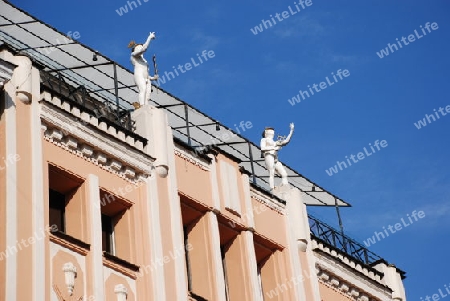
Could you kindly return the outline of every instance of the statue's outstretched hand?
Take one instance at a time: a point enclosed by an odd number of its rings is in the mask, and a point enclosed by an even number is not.
[[[150,38],[151,39],[155,39],[156,37],[155,32],[150,32],[149,36]]]
[[[294,130],[294,123],[290,123],[290,130]]]

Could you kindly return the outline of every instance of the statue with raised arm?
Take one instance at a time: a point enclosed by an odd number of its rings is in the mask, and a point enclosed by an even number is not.
[[[281,186],[288,185],[287,173],[283,165],[278,159],[278,151],[284,146],[288,144],[292,136],[294,129],[294,124],[290,122],[290,134],[286,137],[279,136],[277,140],[278,141],[274,141],[274,129],[269,127],[264,130],[260,144],[261,149],[265,162],[266,167],[269,172],[269,185],[271,190],[275,189],[274,188],[274,177],[276,172],[282,177]]]
[[[139,91],[139,103],[133,103],[136,109],[143,105],[147,105],[150,99],[151,89],[152,91],[151,82],[152,81],[158,80],[158,76],[156,73],[154,77],[149,76],[149,67],[147,61],[143,56],[144,53],[150,45],[150,41],[155,38],[155,33],[151,32],[148,37],[144,44],[137,44],[133,41],[129,42],[128,48],[131,48],[131,61],[134,67],[134,79]]]

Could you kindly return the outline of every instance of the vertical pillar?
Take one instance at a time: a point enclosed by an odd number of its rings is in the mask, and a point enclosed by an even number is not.
[[[184,246],[183,228],[182,224],[180,203],[176,179],[176,174],[173,172],[169,173],[169,170],[175,170],[174,152],[173,139],[171,129],[168,124],[167,116],[164,111],[150,105],[146,105],[132,113],[132,117],[136,124],[136,133],[147,139],[148,143],[145,149],[146,153],[155,159],[154,166],[159,177],[156,178],[156,184],[158,188],[159,201],[164,201],[164,206],[159,206],[159,211],[161,223],[166,227],[164,231],[167,235],[161,238],[161,243],[163,247],[163,253],[168,254],[175,252],[180,246]],[[173,298],[180,301],[187,300],[187,284],[185,274],[185,261],[183,256],[177,256],[168,263],[164,265],[165,285],[166,289],[172,288],[171,291],[166,290],[165,294],[167,298]],[[168,277],[174,277],[170,283]]]
[[[11,79],[15,65],[0,58],[0,156],[7,159],[6,142],[10,134],[6,129],[6,112],[7,105],[11,103],[11,100],[8,94],[8,90],[11,91],[11,85],[7,86],[10,88],[5,88],[4,95],[2,91],[4,87]],[[3,163],[0,167],[0,220],[7,221],[6,209],[7,181],[8,177],[6,167]],[[5,258],[2,257],[0,261],[0,299],[6,299],[6,267]],[[7,249],[6,239],[7,231],[5,226],[0,231],[0,253]],[[15,133],[11,133],[11,134],[15,135]]]
[[[243,237],[245,249],[247,254],[246,258],[249,260],[245,261],[246,265],[245,269],[246,268],[248,272],[248,278],[249,282],[247,283],[251,288],[252,299],[249,300],[263,301],[261,289],[260,284],[258,277],[258,271],[256,259],[256,255],[254,247],[253,234],[251,231],[242,231],[241,234]]]
[[[6,210],[5,219],[5,250],[0,250],[2,251],[9,252],[9,248],[16,245],[16,241],[18,240],[17,227],[17,193],[16,186],[18,181],[17,174],[17,164],[9,164],[7,168],[5,168],[5,186],[6,190],[5,203]],[[5,90],[5,111],[4,115],[5,121],[5,134],[6,138],[5,145],[5,154],[8,155],[17,153],[17,145],[16,108],[14,102],[14,98],[15,92],[14,83],[9,82],[4,86]],[[15,301],[17,297],[17,253],[9,254],[9,257],[2,260],[5,260],[5,293],[4,300],[8,300]]]
[[[214,300],[221,301],[226,301],[225,296],[225,282],[220,248],[220,236],[217,215],[210,211],[206,213],[206,217],[208,221],[209,229],[208,229],[210,234],[211,242],[210,248],[212,257],[212,267],[215,272],[215,277],[214,281],[215,289],[215,296]]]
[[[165,137],[161,137],[162,141],[157,141],[158,144],[165,144],[160,146],[160,154],[166,157],[161,159],[157,158],[155,165],[157,164],[156,171],[159,176],[160,181],[165,181],[169,203],[170,217],[171,239],[173,250],[177,249],[181,246],[184,246],[184,239],[180,200],[178,193],[178,187],[177,182],[174,149],[172,130],[168,124],[167,115],[161,110],[156,108],[153,110],[158,110],[158,118],[162,133],[161,136],[164,132]],[[177,300],[182,301],[187,299],[187,287],[188,289],[187,278],[185,275],[186,269],[185,260],[185,256],[179,256],[174,259],[175,285],[176,283]],[[167,176],[168,170],[172,171]]]
[[[104,300],[105,292],[104,284],[103,265],[102,238],[101,213],[100,203],[99,182],[98,176],[91,174],[89,174],[86,180],[87,188],[88,218],[90,222],[90,230],[89,235],[90,251],[86,257],[88,272],[87,290],[89,296],[94,296],[96,300]]]
[[[217,166],[216,157],[212,154],[208,154],[208,156],[211,160],[210,169],[210,175],[212,191],[212,198],[214,209],[220,211],[220,195],[217,176]]]
[[[6,206],[8,234],[6,238],[8,249],[11,255],[6,264],[6,276],[7,280],[6,289],[6,299],[11,300],[21,299],[38,300],[47,299],[48,295],[47,286],[50,278],[46,268],[48,261],[46,254],[48,229],[45,224],[45,207],[44,198],[41,126],[39,105],[37,101],[40,93],[39,71],[32,66],[32,62],[28,57],[20,55],[13,57],[10,53],[4,52],[0,56],[17,65],[10,84],[5,85],[6,97],[5,115],[6,123],[6,154],[14,158],[13,164],[9,164],[7,174],[7,202]],[[19,281],[29,283],[31,290],[21,290],[17,285]]]
[[[249,175],[246,173],[242,173],[241,176],[241,181],[243,189],[244,195],[243,204],[245,205],[242,207],[246,209],[244,211],[243,209],[245,219],[244,221],[249,228],[254,228],[255,227],[254,214],[253,206],[251,201]],[[253,248],[254,250],[254,245]]]
[[[146,228],[143,233],[148,233],[149,249],[149,254],[145,254],[145,257],[148,261],[148,265],[151,266],[151,263],[155,262],[159,259],[164,257],[162,243],[162,237],[160,216],[159,199],[155,175],[153,175],[147,179],[147,185],[145,185],[147,198],[145,199],[146,205],[145,203],[146,212],[142,216],[143,221],[147,221]],[[143,271],[147,286],[152,288],[151,293],[153,297],[153,300],[166,300],[165,287],[165,279],[164,269],[160,268],[155,269],[151,269],[151,275],[147,274],[149,270],[145,267]]]
[[[32,90],[33,100],[31,106],[31,163],[32,198],[33,218],[33,224],[32,228],[36,231],[41,232],[41,228],[45,233],[45,239],[37,239],[33,247],[33,263],[34,267],[33,274],[33,300],[38,301],[49,298],[46,295],[46,289],[49,284],[45,282],[50,280],[50,275],[46,271],[49,266],[49,257],[45,255],[48,248],[48,225],[45,225],[45,216],[46,212],[44,211],[47,207],[44,200],[43,161],[43,150],[41,129],[40,106],[37,100],[40,94],[39,70],[32,68],[32,77],[33,81]]]
[[[299,249],[306,249],[306,243],[302,229],[304,229],[304,219],[301,212],[301,198],[300,191],[295,188],[283,188],[276,187],[274,190],[274,194],[286,201],[286,230],[288,238],[288,251],[292,273],[291,277],[297,278],[303,276],[304,274],[303,270],[309,270],[309,266],[302,266],[299,254]],[[295,298],[299,300],[306,300],[305,283],[303,280],[294,286]],[[321,301],[316,299],[310,301]],[[309,271],[311,274],[313,271]]]

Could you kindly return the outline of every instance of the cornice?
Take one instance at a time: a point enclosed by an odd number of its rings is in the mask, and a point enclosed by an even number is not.
[[[6,61],[2,59],[0,59],[0,88],[4,86],[11,78],[13,74],[14,70],[16,66],[13,64]]]
[[[41,103],[41,112],[42,128],[44,132],[44,139],[63,149],[96,165],[112,173],[133,183],[145,180],[147,177],[152,175],[153,165],[153,159],[124,142],[107,135],[89,124],[80,123],[75,117],[66,112],[61,112],[44,103]]]
[[[366,277],[378,283],[383,283],[382,279],[383,275],[378,271],[372,268],[366,266],[354,260],[349,256],[345,256],[345,255],[333,249],[312,237],[311,239],[312,243],[312,249],[321,252],[334,259],[340,262],[349,268],[349,269],[354,270]]]
[[[261,203],[267,206],[278,213],[282,215],[286,214],[285,213],[285,205],[278,202],[273,201],[271,198],[259,191],[252,187],[250,187],[251,198],[252,198]]]
[[[196,166],[205,171],[210,171],[210,168],[208,164],[204,162],[203,162],[199,159],[194,157],[191,153],[182,148],[175,146],[174,150],[174,154],[184,160]]]
[[[316,268],[319,281],[330,288],[352,300],[357,301],[378,301],[391,300],[392,291],[386,286],[373,280],[368,277],[364,277],[359,271],[353,270],[349,267],[343,264],[339,259],[330,257],[326,254],[315,251],[314,254],[316,258]]]

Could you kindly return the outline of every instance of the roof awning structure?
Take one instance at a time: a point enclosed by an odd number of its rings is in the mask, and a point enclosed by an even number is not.
[[[71,39],[62,33],[7,2],[0,0],[0,40],[17,53],[21,53],[27,55],[44,71],[55,76],[64,78],[65,82],[76,88],[83,87],[91,97],[107,105],[115,107],[117,114],[124,111],[129,111],[133,109],[132,100],[138,100],[138,91],[131,71],[106,57],[91,48]],[[152,93],[152,104],[163,109],[167,112],[170,124],[173,130],[173,135],[195,149],[200,149],[212,144],[216,147],[240,160],[241,166],[251,173],[251,180],[253,184],[269,191],[268,180],[268,173],[261,158],[261,152],[258,146],[212,118],[160,88],[155,86],[156,91]],[[304,192],[304,200],[307,205],[316,206],[330,206],[349,207],[349,204],[319,186],[288,166],[284,164],[288,173],[290,184]]]

